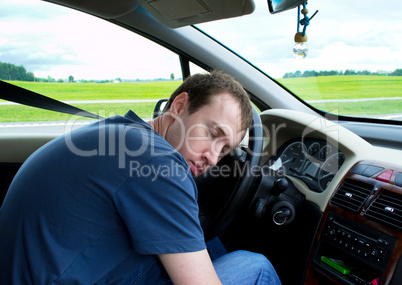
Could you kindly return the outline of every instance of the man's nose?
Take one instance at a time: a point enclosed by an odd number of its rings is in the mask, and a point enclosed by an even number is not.
[[[205,156],[206,158],[209,166],[214,166],[218,163],[219,159],[219,153],[214,152],[216,151],[210,150],[205,154]]]

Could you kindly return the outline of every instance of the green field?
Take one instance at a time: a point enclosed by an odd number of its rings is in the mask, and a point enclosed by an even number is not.
[[[398,76],[323,76],[319,77],[279,79],[277,80],[304,100],[354,99],[392,97],[402,97],[402,77]],[[159,81],[124,83],[113,84],[109,83],[49,83],[12,81],[11,83],[47,96],[61,101],[72,100],[107,100],[130,99],[154,99],[167,98],[180,85],[181,81]],[[310,103],[314,107],[331,113],[347,115],[370,115],[402,113],[402,100],[395,98],[395,100],[389,100],[358,102],[328,102]],[[20,105],[1,105],[0,110],[0,122],[48,121],[69,120],[71,115],[58,113]],[[106,117],[116,114],[125,114],[130,108],[141,117],[147,118],[151,117],[155,103],[121,103],[99,104],[73,104],[78,107]]]
[[[120,83],[116,84],[110,83],[48,83],[32,82],[12,81],[8,82],[16,85],[61,101],[68,100],[105,100],[128,99],[156,99],[168,97],[181,83],[181,81],[150,81],[130,83]]]
[[[181,84],[181,81],[161,81],[126,83],[120,83],[116,84],[108,83],[51,83],[29,82],[11,81],[12,84],[19,86],[60,101],[83,100],[108,100],[131,99],[155,99],[168,98],[173,91]],[[0,122],[48,121],[69,120],[71,115],[19,105],[5,105],[0,107]],[[79,108],[98,114],[103,117],[108,117],[117,114],[123,115],[130,109],[134,111],[141,117],[146,118],[151,118],[155,103],[120,103],[100,104],[96,103],[94,104],[71,104]],[[6,101],[0,100],[1,103]]]
[[[352,75],[348,76],[327,76],[300,78],[295,78],[279,79],[277,80],[304,100],[311,100],[344,99],[372,98],[391,97],[402,97],[402,76],[359,76]]]
[[[396,97],[395,100],[386,100],[359,102],[337,102],[309,103],[316,108],[333,114],[347,115],[358,115],[356,116],[402,113],[402,78],[401,76],[358,76],[352,75],[350,76],[326,76],[302,78],[297,78],[277,79],[280,83],[306,101],[312,100],[351,99],[382,98]]]

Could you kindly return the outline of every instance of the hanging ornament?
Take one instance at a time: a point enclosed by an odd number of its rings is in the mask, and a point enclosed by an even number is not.
[[[318,10],[314,13],[312,17],[310,18],[306,15],[308,14],[308,10],[306,7],[307,3],[303,3],[303,8],[300,12],[300,5],[298,8],[298,19],[297,32],[295,35],[294,39],[295,43],[293,47],[293,53],[296,58],[305,58],[308,54],[309,48],[308,50],[307,39],[306,30],[308,25],[310,24],[310,20],[317,14]],[[300,25],[304,26],[303,27],[303,31],[301,33],[300,30]],[[303,19],[300,20],[300,14],[304,15]]]

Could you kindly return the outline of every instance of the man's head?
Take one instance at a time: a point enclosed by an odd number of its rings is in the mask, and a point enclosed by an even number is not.
[[[236,81],[233,77],[224,73],[217,71],[213,71],[208,74],[196,74],[186,78],[182,84],[172,93],[165,107],[163,112],[167,112],[170,108],[172,103],[177,96],[184,92],[188,93],[190,103],[188,111],[191,114],[197,111],[205,105],[211,104],[214,97],[223,93],[228,93],[241,105],[241,110],[242,130],[246,129],[252,125],[252,109],[250,104],[248,95],[240,83]]]
[[[199,175],[218,162],[220,158],[236,147],[245,135],[246,129],[252,124],[252,110],[248,96],[243,87],[230,76],[216,71],[209,74],[196,74],[186,79],[183,83],[171,96],[160,119],[158,131],[187,161],[194,176]]]

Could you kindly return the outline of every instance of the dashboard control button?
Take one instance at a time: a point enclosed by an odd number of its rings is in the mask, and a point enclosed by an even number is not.
[[[381,238],[380,239],[379,237],[378,242],[384,245],[389,246],[390,244],[388,241]]]
[[[385,169],[383,167],[379,167],[371,165],[369,166],[363,171],[362,175],[368,177],[370,177],[383,170]]]
[[[388,183],[390,182],[392,174],[393,174],[393,170],[389,170],[387,171],[386,171],[380,174],[376,177],[376,180],[382,181]]]
[[[379,255],[384,255],[385,254],[385,250],[381,248],[377,248],[379,249],[377,250]]]
[[[398,173],[395,178],[395,185],[402,187],[402,173]]]
[[[357,164],[359,165],[355,165],[350,171],[351,173],[358,174],[362,174],[366,168],[370,165],[364,164]]]
[[[359,239],[358,242],[361,246],[364,246],[365,245],[365,241],[361,239]]]

